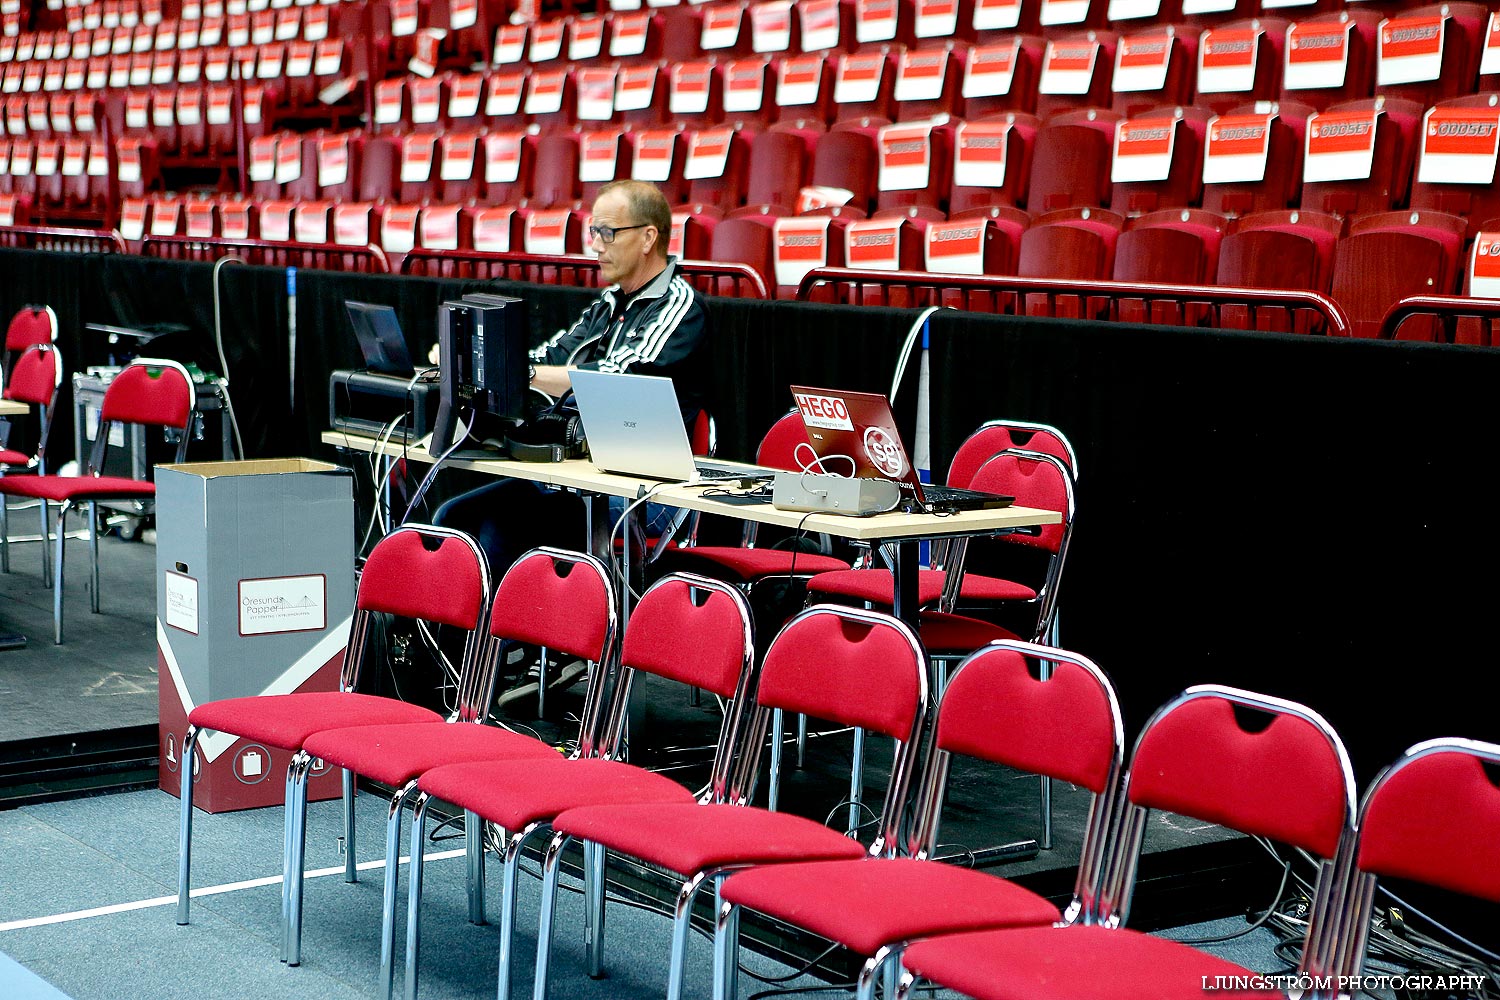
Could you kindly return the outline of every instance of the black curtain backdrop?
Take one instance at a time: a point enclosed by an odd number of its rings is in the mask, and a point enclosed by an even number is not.
[[[1080,452],[1079,522],[1060,597],[1062,642],[1096,659],[1118,684],[1132,734],[1155,706],[1190,683],[1229,683],[1304,701],[1327,716],[1349,744],[1361,783],[1416,740],[1445,734],[1500,740],[1496,715],[1480,691],[1480,673],[1493,670],[1491,569],[1500,562],[1500,532],[1480,486],[1494,422],[1492,389],[1500,380],[1500,350],[1001,317],[944,311],[931,317],[932,465],[939,479],[959,442],[982,421],[999,416],[1056,423]],[[359,362],[342,303],[354,298],[395,306],[416,358],[431,346],[437,303],[480,287],[525,297],[537,340],[571,321],[593,294],[581,289],[314,272],[298,273],[297,396],[289,399],[285,271],[229,264],[220,275],[222,324],[235,401],[251,457],[302,455],[361,464],[317,441],[328,422],[328,373]],[[749,458],[766,426],[791,407],[790,382],[887,392],[916,311],[713,299],[715,378],[711,399],[723,457]],[[83,324],[183,323],[191,329],[173,348],[214,370],[211,265],[0,250],[0,314],[7,318],[27,302],[50,303],[60,316],[64,357],[73,370],[108,361],[109,346]],[[909,435],[915,422],[917,358],[913,357],[897,399],[898,418]],[[60,463],[71,451],[71,395],[65,392],[52,453]]]

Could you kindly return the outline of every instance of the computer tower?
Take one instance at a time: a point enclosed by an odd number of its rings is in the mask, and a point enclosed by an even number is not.
[[[496,294],[474,293],[441,303],[438,310],[438,343],[441,374],[439,404],[430,450],[435,455],[441,455],[454,445],[462,415],[468,413],[472,437],[479,439],[502,434],[525,417],[525,397],[529,383],[526,344],[528,327],[524,300]]]

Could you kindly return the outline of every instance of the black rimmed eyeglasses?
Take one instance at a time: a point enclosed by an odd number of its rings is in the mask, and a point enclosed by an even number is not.
[[[614,227],[603,225],[590,225],[587,230],[591,241],[596,238],[604,244],[608,245],[613,243],[618,233],[634,229],[645,228],[648,224],[637,224],[628,226]]]

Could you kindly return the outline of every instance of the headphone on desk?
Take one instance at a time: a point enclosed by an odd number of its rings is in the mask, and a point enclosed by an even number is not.
[[[512,459],[527,462],[552,463],[584,457],[588,452],[580,415],[571,391],[534,413],[523,423],[511,430],[505,441],[506,447]]]

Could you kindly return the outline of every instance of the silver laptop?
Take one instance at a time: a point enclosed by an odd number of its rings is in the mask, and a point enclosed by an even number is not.
[[[592,463],[602,471],[660,480],[685,482],[706,479],[769,478],[772,471],[694,458],[672,380],[664,377],[601,372],[577,369],[569,373]]]

